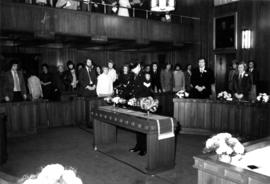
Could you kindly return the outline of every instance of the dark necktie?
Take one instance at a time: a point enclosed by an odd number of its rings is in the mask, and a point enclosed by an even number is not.
[[[240,87],[242,83],[242,78],[243,74],[239,74],[239,83]]]
[[[88,67],[87,72],[88,70],[87,74],[88,72],[89,82],[91,86],[93,83],[91,79],[90,70]]]

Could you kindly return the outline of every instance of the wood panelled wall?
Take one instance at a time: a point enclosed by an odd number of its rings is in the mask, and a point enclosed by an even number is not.
[[[259,87],[260,91],[269,92],[270,88],[270,78],[269,76],[270,66],[269,62],[270,58],[269,50],[270,44],[270,22],[269,24],[270,16],[270,1],[260,0],[247,0],[243,1],[240,1],[236,3],[233,3],[222,6],[214,7],[214,16],[220,16],[228,14],[238,12],[237,33],[238,37],[237,40],[238,44],[237,49],[235,52],[238,60],[246,62],[250,60],[254,60],[256,65],[259,72]],[[242,49],[241,46],[242,39],[241,38],[241,31],[244,29],[249,29],[253,32],[254,36],[254,43],[252,49]],[[214,52],[209,56],[214,58]],[[224,54],[229,51],[223,50]],[[212,23],[209,27],[213,27]]]
[[[187,60],[191,63],[192,63],[196,64],[198,58],[202,57],[206,59],[209,65],[209,66],[213,68],[213,59],[212,54],[213,44],[213,33],[212,29],[213,15],[213,0],[176,0],[176,14],[178,14],[186,16],[196,17],[200,18],[200,22],[199,20],[196,25],[195,23],[193,29],[195,37],[198,38],[198,42],[195,44],[185,48],[182,50],[180,52],[182,56],[181,59],[186,60]]]
[[[179,63],[184,66],[189,63],[196,64],[199,57],[205,57],[209,62],[211,66],[212,60],[210,52],[212,52],[211,48],[212,44],[212,35],[211,28],[208,26],[212,19],[212,9],[213,4],[212,0],[176,0],[176,9],[175,13],[186,16],[199,17],[201,21],[196,21],[191,30],[193,31],[194,39],[196,38],[197,42],[190,43],[184,38],[187,42],[184,47],[176,51],[162,52],[143,52],[139,53],[135,52],[122,52],[100,51],[93,51],[79,50],[70,48],[62,49],[55,49],[33,48],[16,48],[6,49],[5,47],[3,52],[7,52],[28,53],[41,53],[43,62],[53,65],[58,62],[65,62],[70,59],[76,62],[81,62],[87,57],[93,58],[93,60],[102,65],[109,58],[115,61],[117,65],[121,65],[123,63],[128,62],[133,59],[138,59],[146,63],[150,63],[154,61],[158,61],[159,55],[165,55],[166,62],[173,63]],[[180,31],[173,30],[178,32],[180,38],[184,37]],[[161,38],[155,31],[152,36],[155,35]],[[153,26],[154,31],[155,26]],[[163,25],[167,26],[168,24]]]
[[[39,64],[46,63],[51,66],[55,66],[60,63],[65,64],[68,60],[72,60],[75,64],[80,62],[84,62],[87,58],[91,58],[94,62],[96,64],[101,66],[106,64],[109,59],[113,60],[115,63],[117,68],[121,67],[123,64],[133,62],[137,60],[146,64],[150,64],[153,62],[158,62],[160,57],[165,57],[165,63],[169,63],[173,64],[180,63],[183,67],[192,60],[191,56],[191,52],[185,54],[184,55],[185,51],[178,51],[156,52],[131,52],[109,51],[98,51],[80,50],[72,48],[54,49],[56,48],[27,48],[17,47],[16,49],[13,47],[2,47],[2,53],[7,53],[12,54],[15,56],[21,54],[29,54],[40,55]]]
[[[179,52],[181,55],[181,59],[194,60],[199,57],[205,57],[209,63],[209,64],[214,70],[214,56],[215,52],[213,49],[213,19],[214,17],[236,12],[238,13],[238,48],[235,52],[238,60],[248,61],[249,60],[255,60],[260,76],[260,82],[259,84],[261,91],[270,92],[270,79],[269,75],[270,67],[270,54],[269,50],[270,44],[270,1],[262,0],[243,0],[235,3],[214,7],[213,0],[176,0],[176,12],[182,15],[200,17],[200,25],[194,28],[195,33],[200,35],[197,37],[200,39],[197,45],[190,46],[190,48],[185,48]],[[248,50],[241,49],[241,29],[251,29],[254,33],[254,47]],[[229,53],[225,50],[220,52]]]

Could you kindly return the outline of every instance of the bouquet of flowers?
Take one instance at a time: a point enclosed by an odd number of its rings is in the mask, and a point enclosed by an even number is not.
[[[269,95],[268,95],[265,93],[259,93],[258,97],[257,95],[257,100],[258,102],[267,103],[269,100]]]
[[[125,104],[126,102],[126,100],[122,98],[121,98],[118,96],[114,97],[108,97],[104,98],[105,101],[110,104],[112,103],[115,104]]]
[[[146,97],[140,98],[139,99],[133,98],[129,99],[127,103],[129,106],[138,107],[142,109],[143,110],[149,111],[151,112],[155,112],[157,110],[159,103],[160,102],[156,99],[153,99],[153,98],[149,96],[150,97]]]
[[[132,98],[128,100],[127,104],[130,106],[135,106],[133,107],[138,106],[139,106],[139,102],[136,98]]]
[[[145,98],[140,98],[140,106],[142,110],[144,110],[152,112],[158,111],[157,110],[159,104],[159,101],[156,99],[154,99],[150,96]]]
[[[234,156],[241,158],[241,157],[244,153],[245,150],[243,145],[241,144],[237,138],[232,137],[232,135],[228,133],[220,133],[210,138],[206,141],[206,143],[205,147],[203,151],[204,153],[215,152],[219,157],[220,158],[222,156],[226,156],[230,158],[230,159]]]
[[[228,101],[232,101],[233,99],[232,100],[232,95],[229,93],[225,91],[221,92],[217,95],[217,97],[218,99]]]
[[[177,92],[176,95],[177,96],[180,98],[185,98],[189,97],[189,92],[188,94],[185,90],[181,90]]]

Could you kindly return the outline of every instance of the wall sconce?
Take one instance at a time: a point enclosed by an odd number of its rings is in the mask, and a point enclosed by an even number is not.
[[[252,40],[253,42],[252,37],[252,31],[250,30],[242,30],[242,49],[250,49],[252,46]]]
[[[175,9],[175,0],[151,0],[151,11],[161,12],[165,12],[174,11]]]

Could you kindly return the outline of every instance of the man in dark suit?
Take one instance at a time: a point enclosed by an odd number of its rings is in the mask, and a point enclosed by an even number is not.
[[[250,75],[246,72],[245,71],[246,64],[243,62],[238,65],[238,75],[234,75],[233,82],[233,89],[234,97],[239,100],[248,100],[249,94],[250,89],[251,91],[252,80]]]
[[[259,79],[259,74],[256,68],[255,69],[255,64],[253,60],[251,60],[250,62],[249,60],[248,67],[248,72],[252,80],[252,86],[250,92],[250,99],[252,100],[256,100],[257,94],[257,82]]]
[[[212,71],[208,68],[206,68],[205,63],[205,59],[199,59],[198,63],[199,67],[193,70],[191,78],[191,83],[193,87],[192,91],[191,92],[191,96],[195,98],[199,98],[204,99],[209,98],[212,93],[212,86],[214,83],[214,75]]]
[[[25,100],[27,98],[26,91],[25,83],[23,75],[21,71],[18,71],[18,62],[14,60],[11,63],[11,67],[9,71],[7,72],[6,73],[4,79],[5,77],[4,88],[4,95],[5,101],[10,102],[8,101],[16,102]]]
[[[91,97],[96,96],[96,85],[97,81],[96,74],[94,69],[93,64],[91,59],[87,59],[85,65],[86,66],[82,69],[81,70],[79,74],[80,92],[82,96],[87,97]]]
[[[145,77],[143,72],[142,69],[141,64],[137,63],[130,67],[133,74],[130,85],[130,98],[134,97],[136,98],[147,97],[147,92],[146,94],[145,88],[143,82],[145,81]],[[135,152],[139,151],[139,155],[143,157],[146,153],[146,135],[138,132],[136,134],[136,142],[137,140],[135,147],[129,150],[131,152]]]

